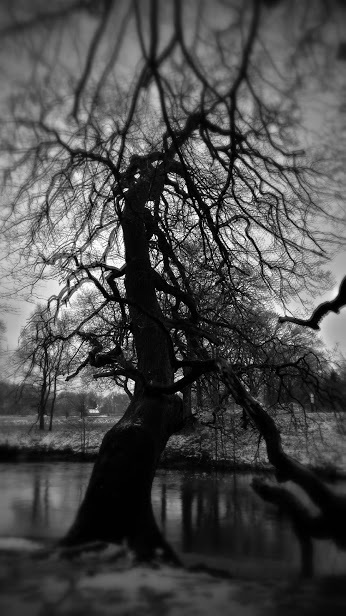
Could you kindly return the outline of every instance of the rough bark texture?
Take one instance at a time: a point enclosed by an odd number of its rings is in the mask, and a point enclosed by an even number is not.
[[[123,236],[126,249],[126,274],[125,278],[126,296],[130,303],[130,313],[132,330],[138,358],[138,369],[145,378],[148,383],[154,382],[167,385],[173,382],[173,372],[169,351],[168,336],[165,332],[163,324],[163,316],[157,298],[153,272],[150,261],[147,231],[145,223],[145,206],[148,195],[147,181],[143,180],[137,183],[126,193],[125,206],[122,221]]]
[[[103,440],[97,460],[94,467],[87,491],[73,526],[60,544],[64,546],[74,546],[80,544],[100,541],[119,543],[126,541],[140,559],[150,559],[156,556],[158,549],[164,559],[177,562],[175,555],[162,536],[154,519],[151,502],[151,491],[152,483],[159,458],[171,434],[182,427],[183,418],[182,403],[178,396],[163,396],[155,397],[142,395],[132,401],[121,421],[107,432]]]
[[[183,393],[183,400],[184,418],[188,419],[192,417],[192,396],[191,385],[187,386],[189,387],[184,388]]]
[[[153,188],[153,182],[144,177],[138,181],[133,179],[124,196],[125,204],[121,220],[125,249],[126,264],[125,285],[131,321],[131,327],[137,355],[137,368],[144,380],[136,382],[135,395],[124,416],[104,437],[85,497],[72,527],[61,545],[69,546],[96,541],[119,542],[126,540],[138,557],[148,559],[154,557],[157,550],[161,550],[165,559],[177,560],[172,551],[163,538],[154,519],[151,502],[151,487],[160,455],[170,435],[182,427],[183,409],[181,399],[174,395],[148,395],[144,386],[153,383],[165,386],[173,384],[174,374],[170,355],[169,334],[165,330],[162,313],[156,295],[155,281],[149,255],[148,236],[145,221],[145,208]],[[162,190],[164,177],[163,170],[155,169],[155,183],[157,194]]]

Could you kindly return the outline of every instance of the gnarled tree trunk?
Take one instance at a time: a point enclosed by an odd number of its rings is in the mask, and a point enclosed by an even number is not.
[[[145,384],[157,383],[163,386],[172,385],[174,374],[170,354],[169,333],[165,331],[161,310],[156,296],[155,281],[150,262],[147,232],[145,224],[145,207],[148,197],[148,182],[134,180],[134,184],[126,193],[122,224],[126,255],[125,281],[126,295],[130,308],[131,326],[137,353],[137,367],[144,380],[136,382],[134,397],[120,422],[107,432],[103,440],[84,499],[72,528],[61,542],[64,547],[97,541],[121,543],[124,539],[140,558],[147,559],[154,557],[159,549],[163,558],[177,562],[177,558],[160,533],[153,515],[151,500],[151,488],[160,455],[170,435],[182,427],[183,419],[183,407],[181,399],[175,395],[151,395],[146,392]],[[157,171],[156,180],[161,181]]]
[[[120,422],[108,431],[103,440],[84,499],[74,524],[60,545],[71,546],[96,541],[120,543],[125,540],[138,557],[144,559],[152,559],[160,549],[162,557],[174,562],[176,558],[159,531],[153,514],[151,502],[151,487],[160,455],[170,435],[182,426],[182,404],[179,396],[156,396],[140,395],[132,401]]]

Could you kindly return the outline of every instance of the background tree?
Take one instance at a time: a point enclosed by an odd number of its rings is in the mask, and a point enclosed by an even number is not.
[[[57,276],[63,287],[55,302],[57,311],[86,285],[94,285],[100,297],[94,310],[65,337],[82,339],[85,357],[75,375],[89,364],[97,369],[97,377],[121,377],[134,381],[134,396],[122,420],[106,434],[79,514],[64,542],[69,545],[91,540],[126,541],[141,557],[151,557],[159,546],[167,558],[175,558],[158,530],[151,508],[150,489],[158,459],[170,435],[182,426],[183,412],[180,399],[175,395],[208,371],[217,373],[237,403],[241,405],[267,441],[268,456],[282,478],[299,482],[322,508],[323,528],[327,528],[328,490],[311,473],[284,454],[276,425],[220,353],[215,331],[223,320],[204,314],[205,300],[195,293],[190,274],[191,246],[199,246],[198,261],[214,282],[212,303],[221,303],[225,292],[235,312],[250,311],[245,281],[255,275],[276,303],[322,288],[327,279],[321,268],[340,240],[332,224],[340,224],[338,182],[328,156],[323,156],[324,136],[320,130],[318,145],[307,138],[309,121],[304,109],[322,74],[329,79],[338,74],[340,37],[335,26],[344,16],[344,5],[337,2],[312,5],[282,2],[182,3],[178,0],[170,2],[69,2],[64,5],[14,5],[5,17],[2,35],[8,42],[8,62],[12,69],[11,47],[20,38],[33,53],[25,57],[11,84],[11,117],[2,121],[3,141],[7,155],[4,167],[4,232],[10,242],[15,238],[21,252],[10,273],[31,276]],[[91,321],[108,305],[114,306],[114,334],[103,338],[95,332]],[[183,339],[186,351],[178,347]],[[312,78],[312,65],[318,80]]]
[[[13,383],[3,380],[0,383],[0,411],[1,415],[29,415],[34,413],[37,411],[39,400],[39,394],[32,384],[28,383],[24,384]]]
[[[53,328],[52,318],[42,306],[38,306],[21,333],[18,350],[16,354],[19,369],[24,375],[24,384],[31,382],[39,392],[37,407],[37,415],[40,431],[45,429],[45,417],[49,415],[49,430],[52,430],[54,410],[56,401],[58,377],[64,374],[64,345],[62,341],[57,339],[57,327]]]

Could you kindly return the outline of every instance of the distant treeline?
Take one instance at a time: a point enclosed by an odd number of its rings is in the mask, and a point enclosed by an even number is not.
[[[333,370],[320,381],[316,381],[315,388],[302,387],[300,382],[292,382],[289,393],[282,389],[278,398],[278,388],[262,387],[260,392],[255,392],[266,406],[271,408],[296,404],[308,411],[332,411],[346,412],[346,365],[338,372]],[[63,391],[58,393],[54,405],[53,417],[82,417],[88,415],[90,411],[97,408],[100,414],[120,418],[129,404],[129,398],[124,392],[118,391],[102,395],[98,395],[93,392],[83,391]],[[0,381],[0,415],[15,415],[19,416],[32,415],[38,412],[40,400],[40,388],[32,383],[16,384],[5,381]],[[220,392],[212,390],[206,384],[197,391],[194,387],[191,396],[191,412],[195,413],[204,410],[218,408],[220,403]],[[45,405],[45,414],[49,416],[51,411],[52,394]]]
[[[102,396],[87,392],[72,392],[65,391],[58,394],[54,406],[54,417],[82,416],[88,414],[89,410],[97,408],[101,414],[117,417],[121,416],[129,403],[129,398],[125,393],[117,392]],[[15,384],[5,381],[0,381],[0,415],[15,415],[22,416],[35,414],[39,406],[40,392],[38,388],[31,384]],[[48,414],[51,407],[50,400],[48,400],[47,409]]]

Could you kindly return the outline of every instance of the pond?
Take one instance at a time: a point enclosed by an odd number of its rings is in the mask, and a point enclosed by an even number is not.
[[[299,568],[299,547],[288,520],[256,495],[251,488],[252,475],[247,473],[212,473],[160,470],[155,479],[153,489],[153,506],[157,520],[166,537],[187,564],[202,563],[241,574],[249,573],[261,576],[279,576],[297,572]],[[73,520],[86,488],[92,467],[89,463],[46,462],[38,463],[0,464],[0,549],[2,537],[23,537],[43,540],[56,539],[64,535]],[[337,550],[329,541],[315,542],[315,564],[317,572],[330,573],[346,571],[346,554]],[[346,492],[346,484],[341,482],[336,488]]]

